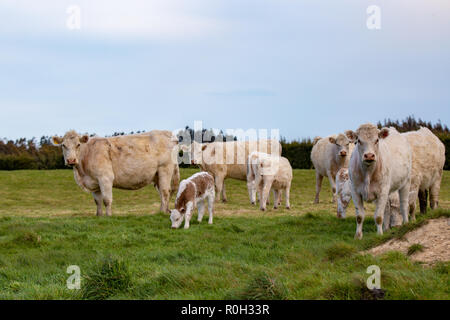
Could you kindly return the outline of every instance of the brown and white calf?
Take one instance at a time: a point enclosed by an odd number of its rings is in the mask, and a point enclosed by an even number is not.
[[[286,208],[290,209],[289,195],[290,197],[290,189],[293,175],[291,166],[289,162],[285,157],[259,152],[254,152],[249,155],[247,162],[247,183],[250,199],[253,205],[256,201],[256,194],[257,190],[260,201],[260,209],[264,211],[265,210],[271,188],[274,192],[274,210],[281,204],[281,195],[283,191],[285,192]]]
[[[218,196],[216,200],[221,196],[223,202],[227,202],[224,180],[227,178],[231,178],[245,181],[247,176],[246,162],[249,154],[255,151],[261,151],[270,154],[276,154],[281,156],[281,144],[276,140],[260,140],[256,141],[239,141],[217,142],[199,144],[195,140],[189,147],[183,147],[183,151],[190,151],[192,163],[198,165],[202,171],[209,172],[214,177],[216,190]]]
[[[92,192],[97,208],[97,216],[103,215],[102,205],[105,204],[107,216],[112,215],[112,188],[134,190],[142,188],[151,183],[156,185],[160,194],[161,202],[160,211],[168,212],[169,199],[171,191],[177,190],[179,181],[179,174],[177,161],[178,139],[169,131],[154,130],[148,133],[107,138],[95,137],[91,138],[87,135],[80,136],[74,131],[69,131],[62,138],[56,136],[52,137],[53,144],[62,147],[63,154],[66,165],[73,167],[75,181],[84,191]]]
[[[412,150],[412,168],[410,194],[409,205],[409,209],[412,219],[415,219],[415,212],[416,202],[419,192],[424,196],[419,196],[420,210],[421,213],[425,213],[427,205],[427,196],[428,190],[430,195],[430,205],[432,209],[436,208],[438,204],[440,188],[445,160],[445,145],[427,128],[422,127],[418,130],[401,134],[407,138]]]
[[[322,182],[324,176],[328,177],[333,195],[333,202],[335,202],[336,196],[336,183],[335,178],[337,173],[340,168],[347,168],[350,157],[354,146],[353,143],[353,138],[347,130],[345,134],[332,135],[324,138],[316,137],[313,142],[313,147],[311,153],[311,159],[315,169],[316,177],[316,193],[314,203],[318,203]]]
[[[211,174],[204,172],[200,172],[193,175],[189,178],[181,181],[175,203],[175,209],[171,210],[170,218],[174,229],[179,228],[183,221],[185,221],[184,228],[188,229],[190,225],[190,220],[192,216],[194,208],[198,205],[198,221],[201,222],[204,214],[205,207],[204,203],[206,199],[208,207],[209,217],[208,223],[213,224],[213,210],[215,194],[214,179]]]
[[[387,202],[390,194],[399,191],[400,210],[403,220],[403,224],[408,222],[408,200],[410,185],[412,162],[412,155],[411,148],[405,136],[401,135],[393,128],[382,128],[380,131],[374,124],[364,124],[359,127],[356,132],[350,132],[356,139],[357,143],[351,157],[349,167],[349,176],[351,181],[352,197],[356,210],[356,216],[357,224],[355,238],[361,239],[363,235],[362,229],[365,214],[364,201],[370,202],[375,201],[376,205],[374,216],[377,227],[378,234],[383,234],[383,218]]]

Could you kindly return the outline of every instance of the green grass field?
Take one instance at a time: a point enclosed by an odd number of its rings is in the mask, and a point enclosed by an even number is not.
[[[114,190],[113,217],[96,217],[94,202],[91,195],[84,192],[75,184],[71,170],[0,172],[0,299],[283,299],[363,299],[372,297],[365,286],[367,266],[378,265],[381,269],[381,286],[385,291],[385,299],[450,299],[449,263],[439,263],[431,267],[425,267],[399,252],[389,252],[380,256],[363,255],[358,253],[412,227],[406,226],[378,237],[372,216],[374,205],[367,205],[368,215],[364,225],[364,240],[353,240],[355,229],[354,211],[352,206],[346,220],[337,220],[335,207],[332,203],[328,181],[324,179],[320,204],[314,205],[314,170],[295,170],[291,196],[291,210],[281,209],[262,212],[249,204],[245,182],[232,180],[226,182],[229,203],[216,205],[213,225],[207,225],[207,214],[200,225],[193,217],[190,229],[171,230],[168,214],[159,213],[159,197],[152,185],[138,191]],[[441,190],[440,209],[419,217],[418,221],[450,213],[450,172],[445,172]],[[66,267],[77,264],[81,269],[81,290],[68,290]],[[182,178],[186,178],[197,170],[182,169]]]

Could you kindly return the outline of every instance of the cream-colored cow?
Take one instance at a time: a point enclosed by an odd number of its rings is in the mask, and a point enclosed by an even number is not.
[[[429,190],[431,208],[434,209],[438,206],[440,188],[445,160],[445,146],[428,128],[422,127],[418,130],[401,134],[407,138],[412,150],[412,167],[409,205],[409,209],[412,219],[415,219],[415,210],[417,197],[419,192],[426,196],[419,197],[420,209],[420,213],[426,213],[427,199],[426,195]]]
[[[375,201],[376,205],[374,216],[378,234],[383,234],[383,221],[385,209],[390,194],[399,191],[400,210],[404,223],[408,223],[408,203],[412,166],[412,151],[407,139],[393,128],[384,128],[380,130],[373,124],[364,124],[357,129],[356,133],[350,132],[357,140],[355,149],[352,154],[349,165],[349,176],[351,181],[352,197],[356,210],[356,215],[357,225],[355,238],[361,239],[363,235],[362,230],[365,213],[364,205],[364,201],[370,202]]]
[[[262,151],[271,154],[276,154],[281,156],[281,144],[276,140],[259,140],[257,141],[240,141],[218,142],[200,144],[195,141],[189,146],[182,147],[183,151],[187,151],[191,153],[191,160],[193,164],[199,165],[200,169],[210,173],[214,177],[217,196],[216,202],[221,194],[222,201],[226,202],[227,198],[226,196],[224,180],[230,178],[247,181],[247,171],[246,162],[249,154],[254,151]]]
[[[323,177],[327,176],[330,183],[333,196],[333,202],[335,202],[336,196],[336,180],[335,182],[336,175],[340,168],[347,168],[350,157],[354,146],[353,141],[353,137],[347,132],[344,134],[333,135],[324,138],[316,137],[313,142],[313,147],[311,153],[311,160],[314,166],[316,175],[316,193],[314,203],[318,203]]]
[[[95,137],[91,138],[87,135],[80,136],[74,131],[69,131],[62,138],[56,136],[52,138],[53,144],[62,147],[64,158],[66,165],[73,167],[75,181],[84,191],[92,192],[97,208],[97,216],[103,215],[102,204],[106,206],[106,215],[111,216],[112,188],[134,190],[139,189],[153,182],[157,187],[160,194],[161,202],[160,211],[168,212],[170,193],[177,190],[179,182],[179,173],[177,161],[178,141],[170,131],[155,130],[147,133],[106,138]]]

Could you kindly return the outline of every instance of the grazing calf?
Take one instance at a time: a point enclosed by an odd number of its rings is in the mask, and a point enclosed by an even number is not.
[[[205,205],[204,204],[205,199],[207,200],[209,216],[209,224],[213,224],[213,208],[215,195],[214,184],[214,178],[208,172],[200,172],[193,175],[189,178],[181,181],[175,203],[175,209],[171,210],[170,218],[172,223],[172,228],[176,229],[180,227],[181,223],[185,220],[184,228],[188,230],[190,220],[192,216],[195,206],[198,206],[198,221],[201,222],[204,214]]]
[[[281,201],[281,194],[284,189],[286,201],[286,208],[289,209],[290,205],[289,199],[291,182],[293,177],[292,168],[289,162],[286,158],[275,155],[271,155],[259,152],[254,152],[249,155],[247,162],[247,183],[249,194],[252,204],[256,203],[256,192],[257,190],[260,202],[260,209],[265,212],[267,202],[271,188],[274,190],[274,208],[276,210]]]
[[[337,199],[337,218],[346,218],[346,210],[350,202],[351,198],[351,182],[349,178],[348,169],[342,167],[338,172],[336,177]],[[400,209],[400,205],[398,192],[394,192],[389,196],[389,200],[386,206],[384,216],[384,231],[386,231],[387,226],[391,228],[401,224],[399,219]]]
[[[355,136],[357,141],[355,149],[351,157],[349,167],[349,176],[351,181],[352,197],[356,210],[356,215],[357,225],[355,238],[361,239],[363,235],[362,229],[365,212],[364,205],[364,200],[369,202],[376,201],[376,206],[374,217],[377,227],[378,234],[383,234],[383,217],[387,202],[390,194],[399,190],[400,211],[403,218],[403,223],[408,223],[408,201],[411,175],[412,159],[412,155],[411,148],[406,138],[400,134],[393,128],[384,128],[380,130],[373,124],[364,124],[357,129],[356,133],[350,133]]]
[[[430,190],[430,205],[432,209],[436,208],[438,204],[439,194],[442,177],[443,169],[445,162],[445,145],[427,128],[422,127],[418,130],[401,134],[407,138],[412,150],[412,163],[411,184],[409,204],[409,212],[413,221],[415,218],[415,209],[417,197],[419,192],[426,195],[427,191]],[[420,213],[426,213],[427,201],[426,197],[419,197]]]
[[[347,168],[348,164],[353,148],[354,137],[350,133],[350,131],[346,131],[345,134],[334,135],[324,138],[316,137],[313,142],[313,147],[311,153],[311,159],[315,169],[316,175],[316,193],[314,203],[318,203],[323,177],[327,176],[330,183],[333,195],[333,202],[335,202],[336,196],[336,185],[335,178],[337,173],[340,168]]]

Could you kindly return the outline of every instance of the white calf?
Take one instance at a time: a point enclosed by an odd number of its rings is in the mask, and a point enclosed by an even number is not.
[[[290,204],[289,199],[291,182],[293,177],[292,168],[289,162],[286,158],[275,155],[271,155],[259,152],[254,152],[249,155],[247,162],[247,184],[250,198],[252,203],[256,203],[256,194],[257,190],[260,202],[260,209],[265,211],[267,202],[271,188],[274,190],[274,208],[276,210],[281,201],[281,194],[284,189],[286,201],[286,208],[290,209]]]

